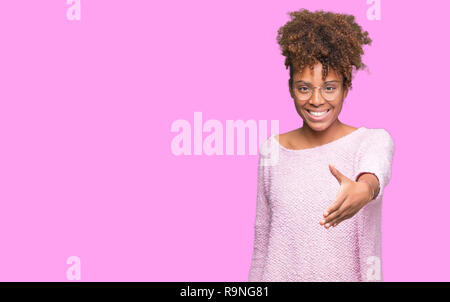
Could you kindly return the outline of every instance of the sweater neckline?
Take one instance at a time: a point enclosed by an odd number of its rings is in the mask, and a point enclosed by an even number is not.
[[[276,140],[275,135],[276,134],[272,135],[272,138],[276,143],[279,147],[281,149],[291,153],[304,153],[312,151],[317,151],[326,148],[331,147],[339,143],[344,142],[348,140],[355,135],[360,132],[366,129],[363,125],[361,127],[355,130],[350,133],[343,136],[333,141],[317,146],[309,148],[301,149],[290,149],[285,147],[281,145],[277,139]]]

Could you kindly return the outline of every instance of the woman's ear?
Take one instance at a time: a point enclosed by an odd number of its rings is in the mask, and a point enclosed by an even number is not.
[[[344,92],[344,100],[347,96],[348,92],[348,88],[346,88]]]

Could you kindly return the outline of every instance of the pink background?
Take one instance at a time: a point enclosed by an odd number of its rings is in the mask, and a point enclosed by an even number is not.
[[[67,1],[4,0],[0,2],[0,240],[0,281],[66,281],[67,257],[78,256],[81,260],[81,281],[246,281],[253,247],[257,161],[257,155],[176,156],[171,153],[171,123],[180,118],[193,124],[193,112],[202,111],[204,121],[217,118],[224,126],[226,120],[280,120],[280,133],[302,126],[287,89],[288,74],[276,40],[276,30],[288,20],[287,12],[301,8],[322,9],[352,14],[373,39],[372,45],[366,47],[363,59],[370,71],[357,72],[340,118],[342,122],[356,127],[385,128],[394,138],[396,147],[391,178],[383,199],[383,267],[385,281],[450,281],[450,250],[448,218],[450,207],[448,144],[449,81],[448,1],[381,1],[381,21],[369,21],[366,16],[366,0],[336,1],[158,1],[81,0],[81,21],[70,21],[66,19]]]

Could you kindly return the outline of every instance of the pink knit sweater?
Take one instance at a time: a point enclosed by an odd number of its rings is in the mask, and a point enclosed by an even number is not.
[[[394,152],[394,142],[389,132],[383,129],[372,129],[361,127],[347,135],[329,143],[317,147],[299,150],[288,149],[280,145],[275,135],[270,136],[260,147],[258,166],[256,213],[254,227],[254,245],[248,281],[383,281],[381,258],[381,220],[382,196],[391,176],[391,165]],[[354,180],[363,172],[375,173],[380,183],[380,191],[376,199],[371,201],[352,217],[343,221],[336,227],[327,229],[319,224],[324,210],[334,202],[340,187],[339,183],[329,170],[328,164],[332,164],[344,175]]]

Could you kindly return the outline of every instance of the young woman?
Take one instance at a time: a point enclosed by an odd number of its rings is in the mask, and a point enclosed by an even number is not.
[[[289,13],[291,20],[278,30],[277,40],[286,59],[284,64],[290,68],[289,88],[297,112],[303,120],[303,127],[278,135],[273,135],[267,139],[260,151],[253,254],[248,279],[252,281],[382,281],[381,252],[381,208],[383,191],[391,176],[391,165],[394,152],[394,142],[389,132],[383,129],[358,128],[344,124],[338,118],[348,91],[352,86],[352,68],[359,69],[366,67],[361,61],[362,45],[372,43],[367,32],[363,32],[352,16],[321,11],[301,10]],[[273,152],[267,146],[277,147],[277,159],[275,164],[266,164],[262,155]]]

